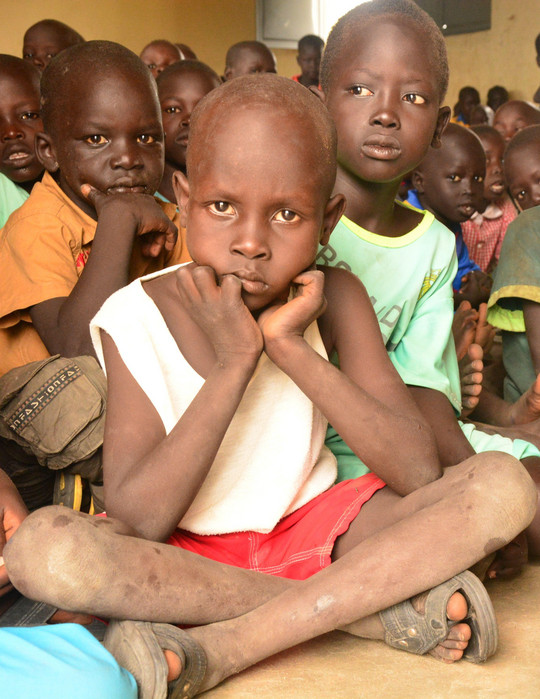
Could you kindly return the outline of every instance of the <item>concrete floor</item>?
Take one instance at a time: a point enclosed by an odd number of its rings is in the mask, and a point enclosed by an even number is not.
[[[362,640],[340,632],[334,632],[284,652],[228,680],[217,688],[203,695],[209,699],[281,699],[374,698],[427,699],[472,697],[480,699],[497,697],[516,698],[540,697],[540,655],[539,650],[540,630],[536,625],[540,620],[540,562],[531,564],[516,580],[488,583],[499,625],[500,642],[498,652],[484,664],[479,666],[464,661],[448,666],[429,657],[416,656],[389,648],[381,642]]]

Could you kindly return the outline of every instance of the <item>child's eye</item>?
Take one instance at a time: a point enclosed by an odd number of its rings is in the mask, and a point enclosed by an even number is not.
[[[526,191],[525,190],[521,190],[516,194],[516,198],[519,200],[523,200],[524,199],[526,195]]]
[[[426,100],[421,96],[415,93],[408,93],[404,95],[402,99],[412,104],[425,104]]]
[[[102,135],[98,134],[94,134],[87,137],[86,137],[85,141],[90,144],[93,145],[103,145],[107,143],[108,142],[106,138]]]
[[[28,52],[27,52],[23,54],[23,58],[25,59],[29,59],[33,58],[33,54]]]
[[[482,183],[484,181],[484,177],[482,176],[478,176],[478,175],[473,178],[475,182]]]
[[[155,143],[157,139],[153,136],[149,134],[142,134],[137,138],[137,142],[144,144],[151,144]]]
[[[39,119],[39,113],[37,112],[26,112],[22,114],[21,115],[21,119],[24,120],[34,120]]]
[[[175,106],[172,106],[165,108],[163,111],[168,114],[175,114],[181,112],[181,110],[179,107]]]
[[[363,97],[372,96],[374,93],[365,86],[355,85],[351,87],[347,91],[356,96]]]
[[[453,182],[460,182],[462,178],[458,175],[454,174],[450,174],[448,178],[449,179]]]
[[[156,69],[157,67],[157,65],[152,63],[148,64],[147,63],[147,67],[151,70]]]
[[[223,201],[217,201],[210,204],[210,210],[216,214],[225,215],[233,215],[234,211],[233,207],[229,202]]]
[[[284,209],[277,212],[274,216],[274,220],[281,222],[296,222],[299,218],[298,214],[291,210],[287,209]]]

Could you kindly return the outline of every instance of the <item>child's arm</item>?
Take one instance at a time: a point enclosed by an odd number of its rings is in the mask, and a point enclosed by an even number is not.
[[[2,557],[4,547],[6,543],[13,535],[20,524],[29,513],[21,498],[15,486],[5,472],[0,469],[0,597],[12,589]]]
[[[371,304],[363,286],[357,278],[339,269],[325,268],[325,272],[308,272],[296,278],[301,294],[271,314],[267,312],[260,319],[267,354],[315,403],[344,440],[366,465],[384,480],[398,493],[405,494],[439,477],[441,472],[433,436],[388,358]],[[324,292],[328,302],[327,309],[318,321],[327,350],[335,347],[339,356],[341,371],[319,355],[304,340],[303,331],[321,312],[324,306],[323,277],[327,280]]]
[[[151,196],[137,194],[103,195],[87,185],[88,191],[84,192],[95,207],[98,215],[98,223],[90,256],[82,274],[68,297],[50,299],[30,307],[32,322],[49,352],[69,357],[84,354],[95,355],[90,339],[89,328],[90,321],[106,299],[115,291],[128,283],[129,266],[134,242],[140,235],[143,254],[148,257],[157,257],[163,248],[171,250],[176,242],[176,228]]]
[[[215,362],[198,394],[170,433],[166,436],[163,424],[154,407],[125,366],[111,338],[102,332],[109,391],[104,443],[104,474],[106,511],[138,530],[144,537],[155,540],[165,540],[178,524],[189,507],[208,473],[224,435],[234,415],[253,372],[262,349],[262,336],[257,325],[241,299],[241,283],[233,277],[226,277],[219,288],[216,284],[214,272],[208,268],[190,266],[177,269],[177,285],[182,307],[211,340],[215,353]],[[186,315],[167,319],[169,325],[186,324]]]
[[[527,300],[523,300],[522,304],[527,338],[533,366],[536,374],[540,374],[540,303]]]

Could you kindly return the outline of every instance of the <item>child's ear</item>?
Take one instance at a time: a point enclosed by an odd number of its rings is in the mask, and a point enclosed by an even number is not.
[[[186,228],[187,218],[187,206],[189,198],[189,192],[190,190],[188,181],[185,175],[180,171],[174,171],[172,178],[172,182],[173,188],[180,213],[180,223],[183,228]]]
[[[424,194],[424,184],[422,172],[418,170],[414,170],[411,176],[411,182],[415,190],[420,194]]]
[[[328,243],[331,233],[345,211],[346,201],[344,194],[336,194],[327,202],[323,220],[323,227],[319,242],[324,246]]]
[[[436,128],[432,139],[431,146],[434,148],[441,148],[441,138],[444,131],[450,119],[451,113],[450,107],[446,106],[440,108],[438,113],[437,122]]]
[[[35,149],[38,160],[44,166],[47,171],[52,173],[57,171],[59,166],[57,160],[54,145],[49,135],[44,133],[37,133],[35,139]]]
[[[232,73],[232,71],[230,67],[226,67],[223,75],[224,81],[228,81],[231,77]]]

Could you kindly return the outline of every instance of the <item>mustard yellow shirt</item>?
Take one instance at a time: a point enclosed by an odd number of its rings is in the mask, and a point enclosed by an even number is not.
[[[0,234],[0,376],[13,368],[50,356],[32,324],[28,308],[49,299],[69,296],[84,269],[94,239],[97,223],[72,202],[56,183],[50,173],[45,173],[42,181],[36,184],[26,202],[10,216]],[[169,203],[159,202],[168,217],[179,227],[178,243],[170,253],[165,251],[157,258],[143,258],[139,245],[134,245],[129,273],[129,280],[190,260],[185,243],[185,231],[180,228],[176,206]]]

